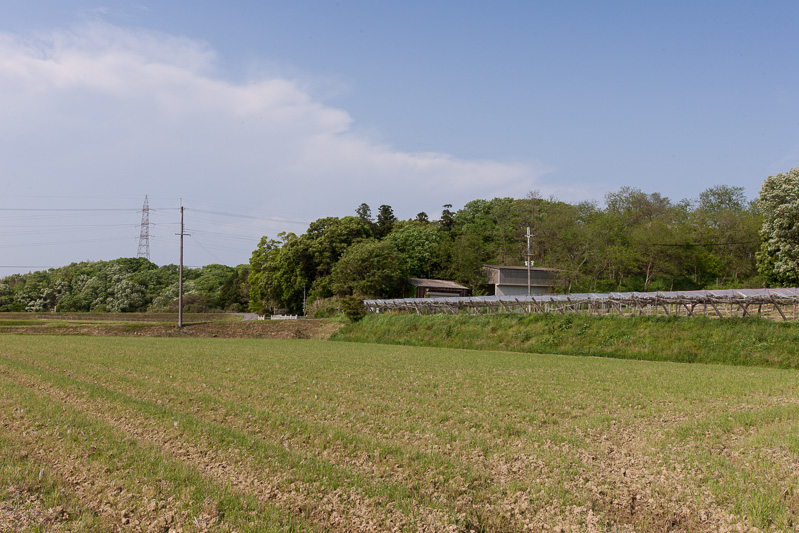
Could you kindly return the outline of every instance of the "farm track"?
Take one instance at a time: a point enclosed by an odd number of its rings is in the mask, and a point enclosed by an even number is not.
[[[237,355],[195,368],[182,362],[203,360],[181,354],[173,375],[158,357],[136,357],[165,341],[122,342],[101,354],[80,355],[81,351],[107,341],[87,340],[58,349],[28,339],[13,350],[0,349],[0,386],[4,436],[15,449],[35,450],[27,457],[62,481],[76,502],[57,512],[41,504],[29,504],[30,511],[55,529],[72,529],[69,514],[84,505],[91,511],[89,530],[179,531],[233,530],[424,531],[540,531],[545,528],[572,531],[758,531],[754,511],[719,489],[719,485],[738,483],[741,490],[777,490],[784,514],[799,515],[799,497],[790,489],[799,479],[798,456],[769,439],[770,433],[795,432],[799,418],[799,401],[795,395],[759,393],[731,407],[726,396],[685,407],[666,397],[640,406],[620,400],[606,413],[592,411],[591,395],[556,398],[546,409],[553,417],[525,417],[525,411],[508,410],[504,396],[492,393],[498,387],[525,389],[512,374],[503,374],[489,383],[457,393],[447,380],[428,391],[424,381],[435,379],[393,366],[357,370],[344,367],[346,381],[319,382],[324,373],[308,374],[286,364],[312,348],[328,363],[320,344],[267,345],[287,355],[263,359],[278,375],[271,379],[240,366],[250,355]],[[410,379],[404,388],[372,389],[363,376],[376,374]],[[435,399],[437,408],[408,401],[422,394]],[[106,437],[76,436],[73,428],[85,426],[95,433]],[[231,509],[230,499],[246,503],[247,509]],[[136,467],[135,457],[150,465],[143,472]],[[487,392],[485,403],[471,404]]]

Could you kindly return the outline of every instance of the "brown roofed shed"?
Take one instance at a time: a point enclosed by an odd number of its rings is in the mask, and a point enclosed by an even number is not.
[[[409,278],[408,283],[417,288],[416,298],[435,297],[465,297],[468,293],[469,288],[451,281],[430,279],[414,278]]]

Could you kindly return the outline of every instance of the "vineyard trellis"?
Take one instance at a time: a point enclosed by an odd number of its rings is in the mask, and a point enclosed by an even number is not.
[[[492,296],[390,299],[363,301],[368,310],[373,313],[390,312],[427,314],[442,313],[457,314],[518,313],[524,314],[543,313],[636,316],[681,316],[692,317],[701,316],[721,318],[744,317],[759,317],[787,321],[796,320],[799,301],[799,288],[778,288],[774,289],[738,289],[691,291],[560,294],[525,296]]]

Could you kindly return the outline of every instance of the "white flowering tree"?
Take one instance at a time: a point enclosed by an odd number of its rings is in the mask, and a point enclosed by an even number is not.
[[[759,270],[770,282],[788,286],[799,285],[799,169],[794,168],[785,174],[781,173],[767,178],[761,188],[758,206],[763,217],[763,224],[761,230],[761,249],[757,256]]]

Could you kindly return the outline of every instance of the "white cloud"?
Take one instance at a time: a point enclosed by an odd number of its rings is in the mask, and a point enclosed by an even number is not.
[[[306,218],[350,214],[362,201],[391,204],[399,216],[411,216],[419,210],[435,211],[443,203],[461,204],[475,198],[489,198],[496,194],[524,196],[549,169],[530,163],[459,159],[443,153],[403,153],[353,131],[353,117],[316,99],[300,81],[282,78],[266,78],[250,82],[231,82],[219,76],[214,52],[206,43],[144,30],[123,29],[100,21],[32,39],[0,34],[0,148],[11,193],[23,194],[35,187],[58,194],[91,195],[107,192],[185,198],[248,206],[267,217],[301,212]]]
[[[205,43],[150,32],[125,30],[103,23],[94,23],[27,42],[7,34],[0,39],[0,77],[6,102],[3,113],[5,134],[21,129],[49,128],[43,137],[53,139],[47,148],[57,154],[60,140],[69,145],[77,141],[72,135],[78,134],[118,155],[117,141],[123,137],[141,156],[154,153],[164,157],[173,147],[179,156],[168,162],[171,170],[179,172],[185,163],[183,151],[187,143],[197,148],[193,158],[210,162],[212,167],[241,166],[240,157],[249,163],[253,177],[274,169],[292,169],[293,178],[326,179],[319,183],[365,179],[378,182],[400,179],[434,190],[453,187],[476,194],[485,194],[500,185],[535,180],[542,171],[530,165],[456,159],[445,154],[398,152],[351,133],[352,119],[346,112],[326,106],[311,95],[296,81],[285,79],[266,79],[247,84],[236,84],[214,77],[216,57]],[[113,165],[113,159],[102,164]]]

